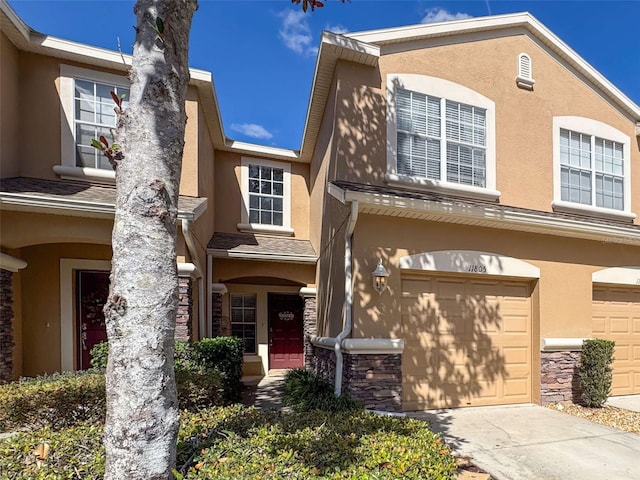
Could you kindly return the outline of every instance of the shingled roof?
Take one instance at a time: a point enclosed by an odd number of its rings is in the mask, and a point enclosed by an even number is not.
[[[4,208],[13,205],[18,205],[22,207],[47,208],[72,212],[86,212],[88,217],[98,214],[113,215],[115,209],[116,191],[114,186],[106,185],[98,185],[81,182],[50,180],[25,177],[13,177],[0,179],[0,205]],[[178,217],[193,220],[197,218],[206,210],[207,198],[184,196],[180,195],[178,203]]]
[[[310,241],[283,237],[242,233],[227,233],[217,232],[212,237],[207,247],[208,251],[214,257],[247,259],[251,260],[276,261],[299,263],[316,263],[317,259],[316,253]]]

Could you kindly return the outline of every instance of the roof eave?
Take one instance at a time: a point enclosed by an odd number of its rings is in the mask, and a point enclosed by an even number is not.
[[[316,264],[318,260],[317,256],[299,255],[292,255],[273,253],[234,252],[229,250],[208,248],[206,252],[214,258],[218,258],[259,261],[276,262],[303,264]]]
[[[464,205],[424,199],[400,197],[388,194],[352,191],[333,185],[333,193],[343,197],[346,202],[358,201],[360,210],[369,209],[368,213],[395,216],[410,213],[413,218],[451,223],[455,223],[566,237],[577,238],[640,246],[640,229],[630,228],[623,225],[608,225],[563,217],[557,218],[542,214],[506,210],[495,207],[472,205]]]

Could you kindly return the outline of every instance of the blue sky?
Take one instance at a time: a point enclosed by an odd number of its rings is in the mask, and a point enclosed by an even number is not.
[[[640,1],[496,1],[354,0],[344,5],[336,0],[325,0],[326,7],[306,14],[287,0],[260,1],[228,0],[200,0],[200,7],[194,18],[191,37],[190,65],[213,73],[226,135],[233,139],[297,150],[300,146],[320,33],[324,29],[340,32],[365,30],[460,18],[529,11],[636,103],[640,103],[640,37],[637,33],[640,10]],[[119,37],[123,52],[131,53],[134,39],[132,1],[126,0],[46,0],[8,0],[11,5],[29,26],[45,34],[114,50]]]

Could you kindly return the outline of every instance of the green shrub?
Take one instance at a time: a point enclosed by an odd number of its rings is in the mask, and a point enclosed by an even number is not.
[[[305,411],[320,410],[328,412],[338,412],[363,409],[360,403],[353,400],[347,395],[336,397],[334,393],[334,387],[313,371],[302,368],[297,368],[289,371],[285,377],[283,388],[283,405],[292,407],[296,411]]]
[[[242,375],[243,350],[242,341],[235,337],[217,337],[203,339],[198,342],[187,342],[175,341],[174,363],[176,370],[184,370],[203,373],[214,371],[218,373],[222,382],[223,398],[231,403],[239,400],[242,387],[241,381]],[[91,364],[93,368],[106,369],[108,353],[108,342],[102,342],[95,345],[91,350],[92,359]]]
[[[193,344],[195,361],[200,368],[217,370],[221,374],[224,390],[225,398],[230,401],[236,401],[240,398],[242,373],[243,351],[242,339],[234,337],[216,337],[203,339]]]
[[[611,365],[613,358],[615,343],[616,342],[602,339],[584,340],[580,359],[579,376],[580,383],[582,390],[582,402],[589,407],[602,407],[606,401],[610,393],[612,381],[612,370]]]
[[[108,353],[108,342],[104,341],[96,344],[91,348],[90,353],[91,358],[90,363],[91,367],[95,369],[106,369],[107,365]]]
[[[258,478],[273,479],[417,479],[450,480],[455,478],[456,464],[449,450],[423,421],[403,418],[382,417],[359,412],[326,413],[322,412],[280,414],[236,405],[230,407],[205,409],[194,413],[182,412],[178,441],[178,471],[187,479],[229,479],[245,480]],[[104,472],[104,455],[101,426],[83,423],[60,431],[45,428],[31,432],[24,432],[0,441],[0,470],[2,478],[21,479],[101,479]],[[44,441],[50,446],[49,454],[39,467],[34,450]]]
[[[0,433],[26,428],[35,429],[46,426],[53,430],[67,428],[82,422],[90,422],[99,423],[104,421],[106,410],[104,372],[69,372],[62,374],[25,379],[0,386]],[[192,411],[202,408],[224,404],[221,375],[215,371],[198,372],[194,371],[176,370],[176,380],[179,408]]]
[[[47,425],[54,430],[69,427],[80,422],[100,422],[104,420],[105,410],[105,374],[94,372],[68,372],[66,373],[19,380],[8,384],[0,385],[0,431],[10,431],[24,427],[37,428]]]

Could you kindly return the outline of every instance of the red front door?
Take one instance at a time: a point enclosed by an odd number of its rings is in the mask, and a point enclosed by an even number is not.
[[[297,294],[270,294],[268,296],[269,328],[269,369],[288,369],[304,366],[303,347],[303,299]]]
[[[76,274],[76,327],[77,349],[77,370],[84,370],[90,368],[90,350],[96,344],[107,340],[105,321],[102,310],[108,296],[109,282],[109,272],[78,270]]]

